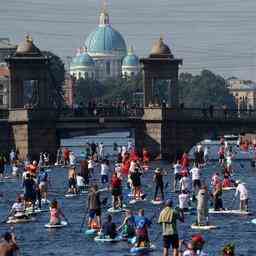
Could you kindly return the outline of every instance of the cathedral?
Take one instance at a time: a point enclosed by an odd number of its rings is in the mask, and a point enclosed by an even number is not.
[[[89,34],[85,41],[84,45],[77,50],[76,56],[73,57],[70,66],[70,74],[77,79],[82,78],[87,78],[99,80],[102,80],[115,77],[129,77],[137,75],[140,71],[139,62],[139,58],[134,53],[132,47],[128,50],[127,49],[126,43],[122,35],[118,31],[114,29],[110,23],[110,18],[106,8],[103,8],[99,17],[99,23],[96,29]]]

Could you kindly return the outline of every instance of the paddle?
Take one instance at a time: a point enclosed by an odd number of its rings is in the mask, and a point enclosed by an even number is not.
[[[231,202],[231,205],[229,209],[232,210],[236,199],[236,197],[234,196]]]
[[[83,227],[85,222],[86,218],[87,215],[89,210],[87,208],[87,210],[84,215],[82,221],[82,223],[81,223],[79,232],[81,233]]]

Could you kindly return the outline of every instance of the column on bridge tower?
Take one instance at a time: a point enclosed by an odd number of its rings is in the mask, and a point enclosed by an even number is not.
[[[176,59],[173,55],[170,49],[164,42],[162,37],[154,43],[149,57],[140,59],[143,78],[144,98],[144,114],[143,118],[144,124],[144,144],[139,146],[143,146],[148,149],[151,155],[163,157],[167,155],[173,155],[177,149],[176,148],[176,142],[175,138],[176,130],[175,122],[169,120],[169,111],[173,111],[179,107],[179,98],[178,77],[179,67],[182,63],[182,59]],[[154,98],[154,90],[158,80],[168,81],[168,92],[167,96],[166,109],[162,109],[162,101],[158,107],[154,106],[154,108],[149,108],[150,104],[156,102]],[[169,129],[173,132],[168,132]]]
[[[55,156],[57,146],[56,129],[56,113],[52,106],[52,94],[49,70],[49,58],[42,53],[35,45],[31,37],[32,36],[27,36],[23,42],[19,44],[15,53],[6,59],[10,72],[10,102],[9,119],[12,147],[18,149],[22,160],[28,156],[33,157],[38,157],[40,152],[47,152]]]

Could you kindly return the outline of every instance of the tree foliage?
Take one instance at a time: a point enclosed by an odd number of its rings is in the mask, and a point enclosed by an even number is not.
[[[232,108],[236,105],[233,96],[229,92],[224,78],[207,70],[203,70],[199,75],[193,75],[189,73],[181,73],[179,80],[180,102],[184,103],[185,107],[207,107],[211,106],[221,107],[225,105],[230,108]],[[134,104],[135,94],[143,92],[142,77],[140,75],[132,79],[126,79],[122,78],[116,79],[110,79],[100,82],[88,79],[78,79],[76,85],[76,104],[87,106],[90,101],[111,105],[114,102],[124,101],[129,104]],[[155,101],[159,102],[163,100],[167,101],[167,94],[168,96],[166,82],[162,80],[158,80],[154,87],[154,93]]]

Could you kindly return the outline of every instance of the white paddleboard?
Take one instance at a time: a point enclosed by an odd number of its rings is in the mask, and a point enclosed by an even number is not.
[[[97,235],[94,239],[95,242],[108,242],[112,243],[114,242],[118,242],[122,241],[122,238],[118,237],[114,238],[114,239],[106,237],[98,236]]]
[[[10,224],[15,224],[26,223],[30,222],[35,221],[35,218],[9,218],[9,220],[5,223]]]
[[[252,219],[251,222],[251,223],[256,224],[256,219]]]
[[[136,199],[129,201],[129,204],[135,204],[139,202],[143,202],[147,200],[145,199],[137,199],[135,200]]]
[[[164,203],[164,201],[160,200],[151,200],[151,203],[154,205],[159,205]]]
[[[61,228],[66,226],[69,224],[65,221],[61,221],[61,223],[56,225],[53,225],[49,223],[44,225],[45,228]]]
[[[118,213],[126,211],[126,209],[122,208],[116,208],[112,207],[107,210],[109,213]]]
[[[149,246],[151,247],[133,247],[130,249],[130,253],[134,254],[138,254],[147,253],[155,250],[156,248],[156,246],[152,244],[152,245]]]
[[[191,229],[206,230],[217,229],[217,226],[213,225],[206,225],[200,226],[193,224],[191,225]]]
[[[247,211],[235,210],[217,210],[217,211],[213,209],[209,209],[209,213],[216,214],[231,214],[246,215],[251,215],[252,213]]]
[[[235,187],[225,187],[221,189],[223,190],[221,191],[226,191],[235,190],[237,188]]]
[[[49,212],[49,209],[35,209],[33,213],[33,210],[31,208],[27,208],[25,212],[26,215],[31,215],[39,213],[48,212]]]
[[[80,194],[67,193],[69,194],[65,194],[66,199],[67,198],[72,198],[80,196],[78,195]]]

